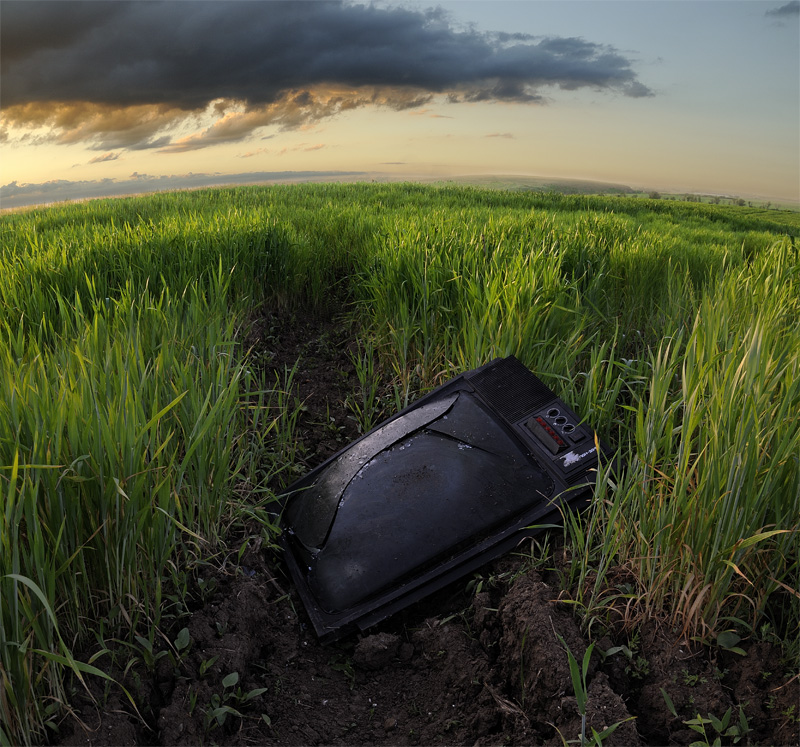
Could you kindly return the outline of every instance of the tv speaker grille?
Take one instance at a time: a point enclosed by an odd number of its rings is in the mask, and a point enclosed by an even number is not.
[[[511,356],[495,362],[478,371],[470,380],[474,387],[499,414],[510,423],[514,423],[555,399],[556,395],[515,357]]]

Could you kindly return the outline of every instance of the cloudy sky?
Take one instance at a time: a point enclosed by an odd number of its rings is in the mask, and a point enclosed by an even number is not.
[[[417,176],[508,174],[590,179],[664,190],[688,190],[800,201],[800,2],[796,0],[481,0],[372,2],[217,0],[150,1],[1,0],[0,7],[0,194],[8,204],[11,196],[69,186],[91,195],[99,184],[175,179],[189,174],[196,181],[286,172],[359,172]]]

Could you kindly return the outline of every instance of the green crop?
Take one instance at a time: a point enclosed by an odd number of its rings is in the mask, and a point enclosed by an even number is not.
[[[292,393],[292,369],[276,380],[263,373],[242,346],[248,321],[262,309],[328,313],[343,306],[360,330],[359,391],[349,400],[366,429],[378,411],[377,378],[392,379],[397,407],[456,373],[508,354],[516,354],[618,448],[623,472],[600,466],[596,496],[586,516],[566,519],[571,561],[566,578],[587,623],[661,615],[685,636],[713,640],[722,630],[755,628],[766,619],[790,639],[798,635],[798,517],[800,513],[800,272],[798,215],[702,204],[410,185],[342,185],[328,184],[203,190],[44,208],[0,215],[0,655],[0,743],[39,743],[63,715],[71,686],[103,671],[105,649],[85,663],[74,658],[100,626],[121,641],[150,640],[169,612],[192,564],[224,546],[226,529],[237,516],[263,521],[266,533],[274,532],[269,481],[299,458],[294,436],[299,406]]]

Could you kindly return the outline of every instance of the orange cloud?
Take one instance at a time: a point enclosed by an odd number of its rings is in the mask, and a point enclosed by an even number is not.
[[[319,87],[313,90],[298,90],[289,92],[272,104],[256,106],[234,101],[215,101],[212,110],[219,118],[203,130],[170,142],[159,150],[164,153],[175,153],[196,150],[222,143],[238,142],[247,138],[260,128],[274,126],[283,131],[307,128],[311,124],[348,110],[369,106],[375,106],[401,110],[419,105],[421,101],[429,99],[429,95],[415,91],[387,89],[344,89],[337,87]]]
[[[64,144],[83,142],[96,143],[99,149],[127,148],[142,149],[159,146],[156,136],[197,114],[166,105],[138,105],[119,108],[111,105],[82,102],[56,103],[33,102],[4,108],[0,117],[0,121],[13,134],[13,130],[46,128],[47,132],[38,137],[43,140]]]

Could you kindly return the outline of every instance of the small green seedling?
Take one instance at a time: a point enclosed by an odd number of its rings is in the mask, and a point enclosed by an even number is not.
[[[352,690],[355,684],[355,672],[352,660],[339,652],[333,654],[328,664],[332,669],[343,673],[348,680],[350,689]]]
[[[718,634],[717,639],[717,645],[721,648],[745,657],[746,653],[742,648],[737,645],[741,640],[741,638],[734,630],[726,630]]]
[[[170,653],[167,649],[157,652],[154,651],[153,641],[137,634],[135,638],[140,647],[141,658],[147,670],[154,671],[156,663],[162,658]]]
[[[594,642],[588,646],[584,655],[581,668],[579,669],[577,661],[564,639],[560,634],[556,634],[567,654],[573,688],[576,699],[578,712],[581,717],[581,734],[580,741],[581,747],[586,744],[586,708],[588,697],[588,692],[586,679],[592,652],[594,648]]]
[[[611,734],[622,724],[636,717],[631,717],[615,723],[600,732],[591,728],[591,737],[587,739],[586,732],[587,708],[588,697],[587,676],[592,653],[595,645],[594,641],[588,646],[583,658],[580,668],[575,657],[560,634],[556,634],[564,649],[567,654],[572,684],[576,699],[578,712],[581,717],[581,732],[579,740],[572,740],[568,743],[577,743],[582,747],[601,747],[605,739]]]
[[[197,582],[202,602],[206,604],[215,591],[217,587],[217,582],[215,578],[211,577],[207,579],[199,578],[198,577]]]
[[[231,702],[241,708],[253,699],[266,692],[268,688],[257,688],[245,693],[241,687],[235,688],[239,681],[238,672],[231,672],[222,679],[223,691],[222,695],[216,693],[211,696],[210,707],[206,712],[205,719],[206,730],[212,729],[216,726],[223,726],[229,715],[241,718],[247,718],[241,711],[227,704]],[[266,722],[268,718],[264,719],[264,713],[262,717]]]
[[[702,740],[697,740],[691,743],[690,747],[721,747],[723,737],[730,737],[735,745],[751,731],[745,714],[740,703],[738,722],[731,725],[732,708],[728,708],[720,720],[711,714],[704,718],[699,713],[693,718],[681,722],[702,736]],[[674,717],[679,718],[675,705],[666,691],[661,687],[661,693],[670,712]],[[709,725],[716,733],[712,741],[709,741],[713,735],[708,733],[706,729]]]
[[[199,669],[199,673],[201,678],[205,676],[208,671],[214,664],[218,660],[219,656],[214,656],[210,658],[201,661]]]
[[[181,656],[188,652],[188,648],[191,642],[189,631],[187,627],[183,627],[179,632],[174,642],[175,649],[179,654]]]
[[[625,667],[625,673],[636,679],[642,679],[648,675],[650,671],[650,665],[646,658],[639,653],[639,647],[638,634],[635,634],[629,642],[630,646],[626,645],[613,646],[604,652],[600,651],[604,660],[610,656],[620,653],[624,655],[628,662]]]

